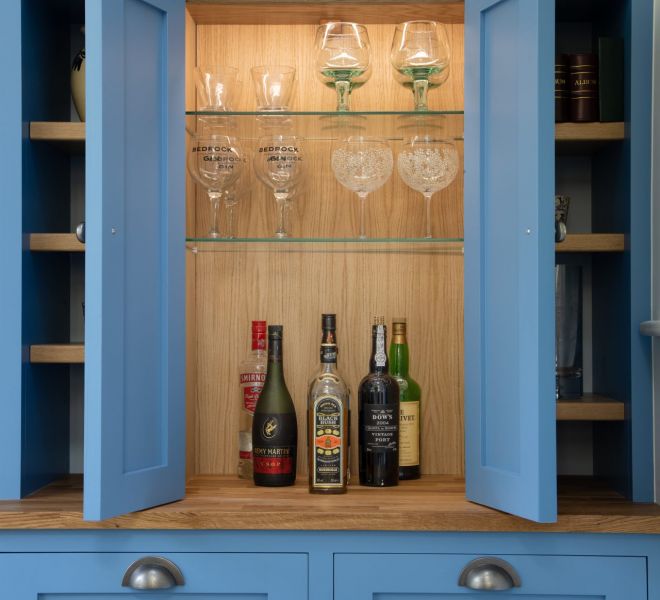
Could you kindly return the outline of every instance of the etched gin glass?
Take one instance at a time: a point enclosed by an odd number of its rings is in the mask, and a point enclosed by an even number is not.
[[[427,94],[428,90],[439,86],[447,80],[450,66],[451,53],[445,26],[433,21],[410,21],[397,25],[393,39],[390,56],[392,65],[399,75],[397,78],[404,86],[412,88],[416,111],[428,111]]]
[[[303,137],[292,135],[274,135],[259,138],[259,147],[254,156],[254,167],[257,177],[267,186],[272,189],[278,209],[278,227],[275,234],[276,238],[285,238],[289,236],[286,226],[286,210],[294,189],[300,184],[304,175],[304,156]]]
[[[398,171],[401,177],[408,186],[422,194],[425,200],[426,216],[426,239],[432,238],[431,225],[431,207],[430,202],[434,193],[447,187],[452,183],[458,173],[459,159],[458,152],[455,145],[452,141],[444,139],[437,139],[424,136],[416,136],[404,142],[403,146],[398,156],[397,163]]]
[[[228,187],[238,180],[244,165],[243,153],[241,149],[237,138],[225,135],[211,134],[207,134],[200,136],[193,136],[191,147],[188,156],[187,165],[190,173],[197,183],[206,189],[212,208],[212,217],[208,238],[220,238],[220,233],[218,227],[218,214],[221,201],[224,194]]]
[[[343,140],[333,149],[331,161],[331,165],[336,178],[343,186],[356,193],[360,200],[360,239],[366,239],[365,218],[365,202],[368,194],[380,188],[389,178],[393,169],[393,157],[391,149],[388,143],[384,138],[360,136],[353,136]]]
[[[357,23],[345,22],[330,22],[320,26],[317,30],[315,42],[317,70],[321,79],[326,85],[335,89],[337,94],[337,111],[343,112],[350,110],[349,100],[351,91],[364,84],[370,76],[370,43],[366,27]]]

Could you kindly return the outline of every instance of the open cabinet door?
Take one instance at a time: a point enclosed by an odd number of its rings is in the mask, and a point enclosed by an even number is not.
[[[536,521],[556,521],[556,466],[554,358],[554,50],[554,2],[550,0],[466,0],[465,29],[465,388],[466,481],[467,499]]]
[[[184,0],[86,0],[87,122],[86,155],[86,283],[84,481],[84,519],[97,520],[183,498],[185,490],[185,277]]]

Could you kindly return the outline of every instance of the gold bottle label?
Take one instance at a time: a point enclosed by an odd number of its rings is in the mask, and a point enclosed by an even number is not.
[[[420,465],[419,446],[419,431],[420,401],[400,402],[400,431],[399,464],[403,467]]]
[[[344,465],[346,458],[344,450],[344,410],[342,402],[336,397],[328,395],[317,398],[313,405],[312,421],[314,428],[313,440],[314,444],[313,453],[313,486],[321,488],[340,488],[344,486]]]

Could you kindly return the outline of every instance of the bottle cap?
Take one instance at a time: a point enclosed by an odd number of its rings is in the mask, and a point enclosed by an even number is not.
[[[280,339],[282,338],[283,330],[283,326],[281,325],[269,325],[268,328],[268,334],[269,338],[274,339]]]
[[[392,325],[392,332],[394,336],[406,336],[406,318],[393,318]]]
[[[267,322],[265,321],[259,321],[253,320],[252,323],[252,330],[253,334],[258,333],[265,333],[267,328]]]
[[[373,320],[373,324],[374,326],[385,325],[385,318],[382,316],[375,316]]]
[[[336,314],[322,314],[322,328],[325,330],[332,330],[336,329]]]

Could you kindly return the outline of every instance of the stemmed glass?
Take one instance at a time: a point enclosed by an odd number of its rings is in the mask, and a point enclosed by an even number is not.
[[[428,111],[427,94],[428,90],[439,86],[447,80],[450,66],[451,53],[445,26],[432,21],[410,21],[397,25],[393,39],[390,58],[393,66],[400,76],[396,78],[407,87],[411,87],[414,95],[415,111]]]
[[[425,199],[426,211],[426,238],[432,238],[430,201],[434,193],[449,186],[457,175],[459,163],[459,156],[455,145],[452,141],[444,139],[437,139],[424,136],[415,136],[404,143],[397,160],[398,172],[406,184],[413,189],[422,193]]]
[[[244,162],[243,154],[237,139],[230,136],[215,134],[206,134],[202,136],[194,136],[188,156],[187,165],[192,176],[200,185],[206,189],[212,208],[212,217],[211,226],[208,234],[209,238],[220,238],[220,233],[218,227],[218,213],[221,200],[227,188],[237,181],[243,168]]]
[[[350,92],[365,83],[370,75],[370,43],[366,27],[357,23],[343,22],[330,22],[320,26],[317,30],[315,42],[316,56],[316,66],[321,79],[326,85],[335,89],[337,94],[337,111],[350,111]]]
[[[343,140],[333,149],[331,161],[331,165],[336,178],[343,186],[356,193],[360,199],[360,239],[366,239],[365,222],[365,202],[368,194],[380,188],[390,177],[393,167],[393,157],[391,149],[385,138],[358,136],[353,136]]]
[[[243,201],[250,191],[249,187],[247,187],[241,179],[224,191],[222,198],[225,210],[227,225],[227,233],[226,237],[229,239],[235,239],[235,227],[234,210],[237,205]]]
[[[293,135],[274,135],[259,137],[259,147],[254,157],[254,169],[259,179],[266,185],[272,189],[278,208],[278,228],[274,236],[280,238],[285,238],[289,236],[286,227],[286,210],[293,191],[301,182],[304,175],[304,157],[303,138]]]

